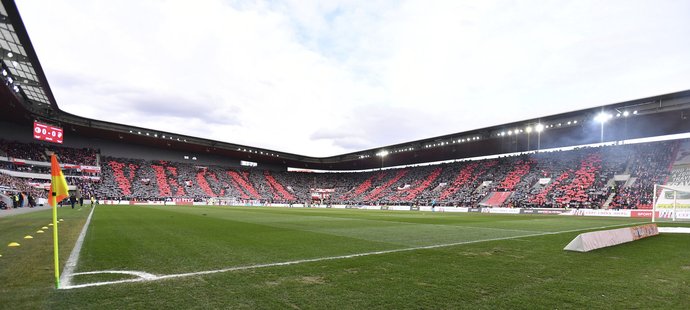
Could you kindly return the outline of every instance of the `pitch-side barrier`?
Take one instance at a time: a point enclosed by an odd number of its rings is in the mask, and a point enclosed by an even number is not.
[[[614,217],[633,218],[651,218],[653,210],[607,209],[575,209],[553,208],[506,208],[478,207],[474,208],[462,207],[435,206],[393,205],[330,205],[322,204],[318,205],[261,203],[255,201],[250,203],[240,204],[237,206],[262,207],[309,208],[355,209],[370,210],[409,211],[432,212],[475,213],[502,214],[532,214],[574,216]],[[165,201],[140,201],[118,200],[103,200],[99,204],[108,205],[148,205],[171,206],[179,205],[196,206],[212,206],[205,202],[195,202],[187,200]],[[690,219],[690,210],[678,210],[676,217],[682,219]],[[662,218],[666,216],[667,211],[657,211],[657,217]]]

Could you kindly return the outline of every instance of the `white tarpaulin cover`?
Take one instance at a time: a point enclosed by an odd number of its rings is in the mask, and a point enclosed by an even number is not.
[[[660,234],[656,225],[657,224],[647,224],[645,225],[608,230],[591,232],[580,234],[567,245],[564,250],[583,252],[587,252],[593,250],[629,242],[643,238]]]

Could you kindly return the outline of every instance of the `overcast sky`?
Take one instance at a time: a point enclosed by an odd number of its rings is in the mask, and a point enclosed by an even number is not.
[[[86,117],[311,156],[328,156],[639,98],[690,89],[690,1],[651,0],[502,1],[441,1],[419,0],[398,1],[308,0],[268,1],[15,0],[58,103],[62,110]]]

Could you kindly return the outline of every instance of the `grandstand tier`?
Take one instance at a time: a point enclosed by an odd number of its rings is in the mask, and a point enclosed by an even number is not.
[[[62,147],[54,150],[72,162],[66,170],[69,185],[75,185],[77,195],[112,200],[158,201],[183,199],[202,202],[215,197],[229,197],[237,201],[256,201],[264,203],[310,203],[314,188],[329,193],[324,203],[341,204],[408,205],[430,205],[473,207],[479,206],[498,207],[582,208],[641,209],[650,208],[654,184],[662,184],[671,177],[671,181],[681,180],[683,171],[687,170],[683,164],[675,165],[679,149],[690,149],[688,139],[634,144],[579,148],[574,150],[535,153],[394,169],[344,173],[326,173],[273,171],[256,167],[238,167],[217,165],[199,166],[191,162],[110,157],[96,149]],[[45,197],[45,191],[37,180],[48,175],[45,144],[1,140],[0,145],[0,183],[6,193],[31,192],[34,197]],[[82,167],[98,168],[93,171]]]

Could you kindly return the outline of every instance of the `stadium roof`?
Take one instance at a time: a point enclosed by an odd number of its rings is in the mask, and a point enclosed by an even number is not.
[[[36,105],[47,105],[51,103],[47,90],[47,85],[46,81],[40,81],[38,77],[42,76],[42,72],[37,72],[35,64],[41,69],[34,54],[35,61],[31,61],[29,54],[33,54],[33,50],[23,25],[16,27],[11,21],[15,19],[9,17],[10,14],[16,14],[16,8],[10,5],[10,9],[14,12],[8,12],[4,4],[0,8],[0,58],[2,62],[2,75],[10,79],[13,88],[15,86],[20,87],[27,100]]]
[[[84,136],[193,152],[200,154],[211,153],[277,166],[331,170],[355,170],[471,157],[547,148],[688,132],[690,128],[686,115],[690,114],[690,91],[686,91],[612,104],[604,106],[520,121],[483,128],[327,157],[311,157],[252,146],[221,142],[203,138],[85,118],[61,111],[57,104],[14,2],[3,0],[0,10],[0,43],[3,68],[9,74],[3,78],[8,87],[1,92],[3,109],[8,112],[2,115],[5,120],[27,124],[37,119],[68,128],[71,133]],[[611,116],[606,128],[595,120],[602,112]],[[19,92],[11,91],[16,85]],[[543,132],[537,132],[538,127],[543,128]]]

